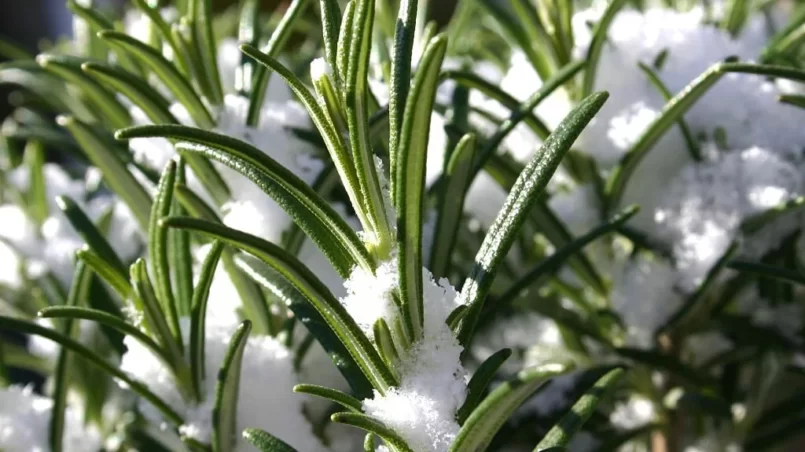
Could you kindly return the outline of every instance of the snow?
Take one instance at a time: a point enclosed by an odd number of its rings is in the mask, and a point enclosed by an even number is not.
[[[611,297],[612,308],[619,314],[627,329],[626,342],[631,345],[648,348],[653,347],[654,332],[668,320],[682,305],[683,298],[674,288],[676,274],[671,264],[659,258],[652,258],[641,253],[627,263],[615,277]]]
[[[325,449],[312,433],[312,427],[302,413],[303,398],[292,393],[293,386],[299,383],[297,375],[293,369],[293,356],[279,341],[267,336],[250,336],[245,348],[238,395],[237,418],[237,431],[250,427],[264,429],[300,450],[316,451]],[[140,381],[147,382],[151,390],[184,418],[185,424],[180,427],[180,433],[203,442],[209,441],[212,427],[212,413],[217,375],[235,328],[211,321],[205,334],[205,379],[203,387],[203,401],[197,404],[186,400],[179,391],[173,373],[146,348],[131,337],[126,337],[124,343],[129,350],[123,355],[121,369]],[[140,400],[140,408],[147,418],[158,423],[162,422],[159,412],[146,401]],[[252,450],[247,442],[239,437],[236,450],[241,451]],[[184,318],[181,322],[184,334],[189,335],[189,319]]]
[[[423,269],[424,328],[422,337],[408,350],[403,352],[394,367],[400,377],[401,386],[387,390],[384,395],[375,390],[374,398],[363,400],[363,408],[365,413],[378,419],[395,430],[417,451],[441,451],[447,449],[457,434],[459,428],[454,416],[466,397],[466,373],[460,361],[462,348],[445,322],[448,316],[456,306],[458,295],[446,279],[435,281],[427,269]],[[373,324],[382,317],[390,324],[399,314],[391,296],[400,283],[395,258],[379,266],[374,275],[360,268],[355,268],[345,284],[347,295],[340,300],[366,334],[371,338]]]
[[[654,218],[657,225],[656,235],[672,245],[680,277],[680,283],[688,292],[696,287],[738,234],[741,223],[748,218],[795,197],[803,192],[803,178],[798,167],[771,151],[763,148],[753,147],[745,150],[720,152],[706,162],[685,167],[666,187],[654,212]],[[775,235],[754,241],[753,248],[760,253],[768,251],[778,245],[780,241],[799,227],[798,217],[792,217],[784,224],[777,226]]]
[[[31,387],[12,386],[0,389],[0,450],[7,452],[46,452],[51,450],[48,442],[50,421],[52,414],[53,401],[49,398],[35,394]],[[85,426],[80,412],[68,405],[65,409],[65,420],[63,436],[63,447],[66,452],[94,452],[101,449],[102,441],[99,430],[92,426]]]

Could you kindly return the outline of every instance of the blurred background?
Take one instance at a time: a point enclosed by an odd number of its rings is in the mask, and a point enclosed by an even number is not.
[[[70,14],[66,6],[66,0],[1,0],[0,5],[0,37],[15,43],[32,52],[43,46],[47,47],[48,42],[52,42],[59,37],[72,34],[72,23]],[[457,0],[428,0],[431,18],[441,23],[445,23],[451,15]],[[108,9],[119,9],[128,0],[95,0],[94,4],[101,8]],[[9,110],[7,100],[9,87],[0,87],[0,119],[5,117]],[[212,0],[215,8],[221,10],[228,8],[238,3],[238,0]],[[272,9],[278,2],[282,8],[291,0],[263,0],[263,8]]]

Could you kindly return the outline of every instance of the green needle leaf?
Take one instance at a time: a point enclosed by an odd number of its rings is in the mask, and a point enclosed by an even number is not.
[[[127,127],[131,124],[131,118],[127,110],[118,100],[113,93],[107,90],[85,74],[81,69],[81,65],[86,61],[81,58],[58,55],[42,54],[37,56],[36,60],[44,69],[62,78],[67,82],[74,85],[81,90],[97,111],[97,116],[100,122],[107,124],[112,129]]]
[[[81,65],[81,70],[99,82],[109,85],[112,89],[125,95],[146,114],[153,123],[179,123],[169,109],[169,103],[163,96],[140,77],[119,68],[96,62],[86,62]]]
[[[453,252],[457,239],[465,198],[471,179],[473,164],[475,159],[477,141],[474,134],[467,134],[459,141],[451,155],[445,171],[445,182],[443,186],[443,191],[440,195],[435,237],[430,256],[431,260],[429,267],[433,273],[434,277],[446,277],[449,269]]]
[[[439,72],[447,47],[447,42],[444,35],[433,39],[428,45],[424,53],[409,96],[401,130],[396,164],[392,168],[395,174],[396,186],[394,197],[395,208],[399,217],[397,221],[398,265],[400,276],[400,295],[407,326],[413,338],[419,338],[424,321],[424,311],[422,290],[422,229],[424,210],[425,174],[432,108],[437,88]]]
[[[263,452],[296,452],[298,451],[277,438],[262,430],[253,428],[248,428],[243,431],[243,437],[256,448]]]
[[[188,61],[181,58],[181,51],[171,32],[171,27],[163,18],[159,7],[154,7],[146,2],[148,0],[132,0],[134,6],[140,10],[144,15],[148,17],[154,28],[152,29],[160,34],[162,39],[169,45],[176,58],[180,70],[185,74],[189,73],[188,68]],[[157,36],[155,35],[148,41],[155,45],[162,45],[158,43],[152,41],[158,41]],[[126,54],[126,52],[118,52],[122,54]]]
[[[483,94],[500,103],[505,107],[513,112],[520,110],[523,112],[524,116],[522,120],[539,138],[543,139],[547,138],[550,132],[546,125],[539,119],[535,116],[531,110],[521,109],[521,103],[515,98],[494,84],[473,73],[465,71],[450,70],[442,72],[441,80],[454,80],[457,84],[480,91]],[[562,86],[558,83],[555,87]]]
[[[22,47],[17,44],[5,39],[0,39],[0,57],[10,60],[30,60],[35,57]]]
[[[234,450],[236,435],[238,397],[243,356],[252,324],[247,319],[237,329],[231,338],[230,343],[217,377],[217,383],[215,393],[215,400],[212,415],[213,426],[212,437],[212,448],[214,452],[229,452]]]
[[[384,202],[384,197],[375,165],[374,154],[371,146],[368,123],[368,74],[374,15],[375,0],[357,0],[345,83],[345,107],[352,158],[361,192],[360,203],[354,208],[365,212],[371,224],[371,232],[376,235],[368,241],[379,248],[377,254],[382,257],[390,252],[391,229]],[[394,174],[395,168],[390,168],[389,174]]]
[[[196,394],[201,397],[205,373],[205,348],[206,314],[209,294],[214,274],[224,248],[223,244],[215,241],[202,265],[197,284],[193,294],[191,319],[190,348],[190,363]]]
[[[86,249],[81,249],[76,252],[77,258],[84,262],[123,299],[128,299],[132,292],[133,288],[128,279],[128,274],[125,272],[122,274],[109,265],[109,263],[93,251]]]
[[[503,349],[493,354],[480,365],[473,375],[468,384],[467,395],[463,404],[457,413],[457,422],[462,426],[469,416],[475,409],[482,400],[485,392],[498,370],[511,355],[512,349]]]
[[[157,75],[174,95],[178,101],[186,107],[194,121],[199,127],[210,128],[214,127],[214,119],[187,79],[182,76],[177,69],[156,50],[149,46],[131,37],[119,32],[108,30],[97,33],[99,37],[113,46],[131,54],[145,65]]]
[[[355,9],[356,7],[355,0],[348,1],[344,10],[340,27],[339,32],[338,44],[336,57],[337,59],[337,64],[334,68],[335,73],[338,74],[343,87],[344,80],[346,79],[349,55],[349,51],[351,47],[352,33],[355,15]]]
[[[348,350],[325,320],[303,294],[298,291],[293,284],[258,258],[248,255],[238,256],[237,265],[250,277],[279,298],[293,313],[296,320],[302,323],[321,345],[350,386],[356,397],[363,399],[372,397],[372,386]]]
[[[389,153],[390,168],[396,168],[399,137],[403,124],[407,101],[411,84],[412,57],[416,26],[418,0],[401,0],[395,28],[394,47],[391,63],[391,79],[389,85]],[[396,182],[392,180],[391,189],[392,197],[394,196]]]
[[[400,436],[395,431],[379,421],[366,415],[360,413],[346,412],[332,414],[331,419],[334,422],[354,426],[379,437],[391,447],[393,451],[404,452],[414,452]]]
[[[182,368],[186,367],[183,352],[183,346],[179,334],[172,331],[163,312],[147,273],[145,261],[140,259],[131,266],[131,280],[136,296],[132,298],[136,309],[142,313],[146,332],[151,334],[164,349],[174,367]],[[181,378],[184,375],[176,375]]]
[[[764,211],[749,217],[743,221],[740,227],[742,233],[747,234],[752,234],[762,230],[765,225],[782,216],[805,207],[805,196],[800,196],[781,203]]]
[[[52,397],[53,404],[48,436],[51,449],[55,452],[61,452],[63,448],[63,434],[65,422],[65,411],[67,403],[67,395],[71,380],[70,373],[70,350],[63,346],[59,352],[53,377],[54,385]],[[67,300],[67,306],[77,306],[82,300],[86,299],[89,291],[90,273],[88,267],[79,261],[75,267],[73,281]],[[77,327],[71,319],[67,319],[63,322],[62,330],[65,337],[72,338],[77,334]]]
[[[220,162],[240,172],[251,180],[276,201],[319,247],[343,277],[347,277],[356,264],[368,269],[373,269],[371,258],[356,233],[335,210],[310,187],[287,169],[253,146],[230,137],[199,129],[175,125],[134,127],[120,131],[115,135],[119,140],[140,137],[161,137],[190,142],[176,144],[179,152],[199,154]]]
[[[556,273],[567,260],[571,256],[580,251],[586,246],[599,238],[620,228],[640,210],[636,205],[628,208],[605,223],[599,226],[553,253],[552,255],[544,259],[520,278],[502,295],[496,301],[495,309],[500,309],[509,305],[525,290],[530,288],[535,289],[545,283],[547,279]]]
[[[525,101],[512,111],[511,116],[504,121],[487,141],[479,157],[475,172],[479,171],[490,157],[497,152],[500,145],[511,132],[532,113],[537,106],[551,94],[570,80],[585,66],[585,61],[577,61],[566,65],[558,71],[550,78],[532,95]]]
[[[732,259],[732,258],[738,251],[738,244],[733,242],[709,271],[694,293],[687,298],[685,302],[669,319],[659,330],[660,333],[666,333],[675,330],[690,328],[693,322],[702,316],[708,313],[715,301],[714,297],[707,296],[715,289],[716,283],[722,271]]]
[[[176,227],[198,232],[221,240],[258,258],[276,271],[298,290],[319,313],[345,346],[375,388],[381,391],[397,385],[396,379],[367,338],[342,305],[322,282],[294,257],[279,247],[269,242],[222,225],[190,218],[169,218],[162,221],[166,227]]]
[[[586,96],[593,92],[598,66],[604,45],[607,41],[607,37],[610,26],[615,17],[622,7],[627,3],[626,0],[611,0],[593,31],[591,43],[587,51],[585,60],[587,64],[582,84],[582,96]]]
[[[90,249],[95,253],[122,278],[126,278],[126,268],[122,261],[106,239],[80,207],[71,199],[65,196],[60,196],[56,198],[56,203],[72,226],[75,231],[80,235]]]
[[[552,377],[568,372],[571,368],[570,364],[550,363],[532,369],[521,371],[517,376],[495,388],[467,418],[450,448],[450,452],[466,452],[486,450],[494,436],[509,417],[519,406]]]
[[[67,8],[76,16],[84,20],[92,32],[96,33],[103,30],[115,30],[114,24],[101,14],[96,8],[86,7],[77,4],[75,0],[67,0]],[[142,72],[139,66],[127,53],[118,51],[115,55],[122,66],[131,71],[142,76]]]
[[[590,417],[601,400],[607,392],[621,377],[624,372],[623,368],[617,368],[610,371],[598,380],[573,406],[570,412],[565,415],[545,436],[539,443],[534,450],[534,452],[544,451],[554,448],[566,448],[572,438]]]
[[[272,34],[267,44],[259,51],[271,58],[277,58],[285,46],[296,22],[301,18],[303,13],[311,0],[292,0],[285,13]],[[271,69],[263,65],[256,68],[253,78],[253,87],[251,93],[247,118],[247,125],[254,127],[259,123],[260,113],[264,103],[269,78],[271,74],[267,69]]]
[[[128,205],[143,231],[148,230],[150,213],[152,201],[147,193],[126,167],[124,163],[107,145],[89,126],[71,116],[58,116],[57,123],[68,130],[84,151],[92,164],[100,169],[104,176],[104,181],[109,188]]]
[[[689,152],[694,161],[701,161],[702,157],[701,152],[692,133],[682,115],[679,116],[678,123],[679,128],[688,147]],[[657,89],[666,101],[670,101],[673,96],[654,69],[642,62],[638,62],[638,67],[644,72],[651,82]]]
[[[155,277],[157,296],[169,326],[175,338],[181,338],[178,312],[171,282],[170,263],[168,248],[168,231],[158,225],[161,219],[170,215],[173,199],[173,192],[176,178],[177,164],[175,160],[171,160],[165,167],[157,187],[150,217],[148,252],[149,260]]]
[[[45,162],[45,149],[43,145],[40,141],[34,139],[27,142],[24,149],[24,160],[25,164],[28,168],[29,180],[29,189],[27,195],[28,210],[37,224],[41,226],[45,221],[49,215],[48,208],[48,198],[43,169]]]
[[[249,45],[242,45],[241,50],[247,55],[253,58],[259,63],[274,71],[283,78],[296,95],[299,100],[305,107],[324,141],[333,162],[337,170],[352,205],[356,208],[362,206],[360,187],[351,156],[343,144],[340,133],[328,119],[327,113],[307,88],[296,75],[273,58],[261,52]],[[357,212],[365,231],[371,226],[366,219],[362,210],[358,208]]]
[[[238,42],[247,43],[253,45],[257,45],[260,38],[261,27],[260,14],[260,4],[259,0],[242,0],[240,10],[240,18],[238,30]],[[241,64],[236,68],[235,79],[235,88],[240,95],[248,96],[252,89],[253,75],[256,69],[255,63],[247,56],[241,54]]]
[[[200,60],[204,73],[202,74],[206,79],[205,85],[210,87],[209,95],[209,99],[213,104],[220,105],[223,101],[223,93],[217,60],[217,56],[216,41],[213,30],[214,19],[211,0],[190,0],[190,17],[192,18],[191,25],[194,43],[196,47],[196,52],[201,56]]]
[[[392,367],[398,362],[399,358],[390,328],[384,319],[380,318],[375,323],[373,327],[374,338],[379,351],[387,364]]]
[[[146,384],[133,379],[115,365],[110,364],[91,350],[70,338],[49,328],[41,326],[31,322],[7,317],[0,315],[0,328],[11,331],[27,334],[37,335],[55,342],[69,350],[81,356],[111,376],[120,380],[130,387],[133,391],[145,399],[161,412],[166,419],[177,426],[183,424],[182,417],[150,390]]]
[[[479,3],[495,21],[499,23],[501,31],[505,34],[507,38],[523,51],[542,80],[548,79],[552,71],[552,64],[545,53],[545,49],[541,49],[534,43],[526,30],[521,26],[521,22],[514,18],[504,6],[504,4],[495,0],[480,0]]]
[[[172,367],[171,358],[161,346],[135,326],[118,317],[103,311],[89,308],[69,306],[55,306],[42,309],[38,314],[39,317],[46,318],[82,319],[96,322],[114,329],[127,336],[130,336],[142,344],[151,351],[168,367]]]
[[[326,399],[332,401],[353,412],[362,413],[362,405],[361,401],[355,398],[350,395],[338,390],[311,384],[298,384],[292,390],[297,393],[307,394]]]
[[[329,65],[336,73],[336,80],[341,80],[340,73],[337,72],[338,65],[337,61],[338,43],[341,18],[341,11],[337,0],[320,0],[320,9],[325,55],[326,60]]]
[[[598,93],[590,96],[581,102],[562,122],[543,144],[518,178],[507,200],[489,231],[476,257],[472,272],[465,281],[460,297],[460,303],[468,306],[469,310],[462,322],[458,333],[459,341],[466,346],[471,339],[482,310],[484,301],[500,264],[505,257],[526,219],[529,208],[547,184],[565,154],[570,148],[577,137],[601,107],[608,97],[607,93]]]
[[[740,260],[733,260],[727,264],[728,267],[735,270],[754,274],[800,285],[805,285],[805,276],[798,271],[769,265],[757,262],[752,262]]]

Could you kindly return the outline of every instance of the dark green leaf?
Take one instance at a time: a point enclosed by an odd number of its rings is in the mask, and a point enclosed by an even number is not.
[[[245,0],[241,2],[238,31],[238,41],[252,45],[258,45],[261,33],[260,4],[260,0]],[[238,93],[247,97],[252,90],[253,75],[256,69],[255,63],[247,56],[241,54],[241,64],[236,68],[235,77],[235,87]]]
[[[584,75],[581,92],[582,96],[586,96],[592,93],[595,85],[597,70],[602,51],[607,39],[609,28],[616,15],[627,2],[624,0],[611,0],[607,6],[603,14],[592,32],[592,39],[587,50],[586,58],[587,66]]]
[[[370,53],[374,20],[375,0],[355,0],[355,13],[345,83],[345,107],[352,158],[361,193],[360,204],[353,206],[355,210],[364,212],[372,225],[368,232],[374,233],[373,244],[379,248],[377,255],[384,257],[390,253],[392,235],[390,221],[386,214],[386,209],[370,141],[368,122],[369,113],[368,106],[369,89],[368,80]],[[389,174],[394,174],[396,168],[392,167]]]
[[[181,416],[177,413],[161,399],[148,389],[147,384],[134,380],[116,366],[108,363],[94,352],[77,342],[64,335],[53,330],[27,321],[0,316],[0,328],[21,333],[37,335],[53,341],[79,355],[111,376],[120,380],[129,386],[132,390],[150,403],[160,411],[165,418],[177,426],[183,424]]]
[[[608,97],[607,93],[597,93],[588,97],[572,112],[562,122],[536,153],[519,177],[478,252],[472,272],[465,282],[460,297],[461,304],[465,304],[470,308],[461,325],[458,336],[461,343],[467,345],[471,339],[483,307],[484,301],[500,264],[504,259],[524,222],[532,204],[547,184],[563,157],[583,129],[601,107]]]
[[[577,433],[590,417],[603,397],[620,378],[625,371],[621,368],[617,368],[610,371],[602,377],[575,403],[571,409],[545,436],[539,443],[534,450],[534,452],[546,451],[546,450],[559,447],[566,448],[573,436]]]
[[[152,339],[137,327],[127,322],[120,318],[103,311],[89,308],[70,306],[55,306],[42,309],[38,314],[41,318],[58,318],[91,320],[114,329],[125,335],[133,338],[150,350],[168,367],[172,367],[171,357],[165,353],[164,349]]]
[[[499,23],[501,31],[523,51],[542,80],[548,79],[552,70],[552,65],[548,57],[545,53],[545,49],[541,49],[534,43],[526,30],[521,26],[521,22],[514,18],[506,9],[503,3],[493,0],[482,0],[478,2],[487,12],[493,19]]]
[[[379,437],[385,442],[394,450],[400,452],[414,452],[400,436],[393,430],[379,421],[361,413],[343,412],[333,414],[331,418],[333,422],[354,426]]]
[[[325,55],[326,60],[329,65],[336,73],[336,80],[341,81],[341,76],[338,70],[337,56],[341,14],[340,7],[337,0],[320,0],[320,9]]]
[[[461,221],[465,197],[471,178],[472,165],[475,159],[476,151],[476,139],[474,134],[467,134],[459,141],[451,155],[445,171],[445,180],[442,193],[440,195],[438,214],[432,251],[430,249],[430,263],[429,267],[436,278],[447,276]]]
[[[622,357],[629,359],[650,369],[661,369],[666,370],[687,383],[694,385],[703,386],[710,383],[708,378],[671,355],[662,354],[656,351],[639,349],[635,348],[622,347],[615,349],[615,352]]]
[[[391,60],[391,78],[389,82],[389,99],[388,103],[389,119],[389,154],[390,168],[394,169],[396,166],[399,138],[403,125],[404,115],[411,85],[412,56],[416,28],[418,0],[405,0],[400,2],[399,15],[396,21],[394,39],[394,48]],[[392,187],[392,194],[396,190]]]
[[[274,244],[225,226],[201,220],[186,218],[170,218],[163,221],[166,226],[186,229],[214,237],[253,255],[274,269],[298,290],[319,313],[348,350],[366,376],[378,390],[384,390],[389,387],[396,386],[396,379],[377,353],[367,337],[360,329],[342,305],[316,276],[293,256]]]
[[[805,285],[805,276],[798,271],[785,268],[772,266],[767,264],[737,260],[733,260],[726,265],[731,269],[743,272],[753,273],[758,275],[792,283],[800,285]]]
[[[189,0],[193,15],[189,15],[191,19],[191,28],[196,52],[200,57],[200,61],[204,71],[203,76],[206,82],[202,85],[209,87],[207,94],[209,101],[218,105],[223,102],[223,93],[217,60],[217,45],[213,31],[214,20],[212,0]]]
[[[293,29],[297,21],[301,18],[303,13],[308,5],[310,0],[292,0],[285,13],[272,34],[268,42],[261,50],[262,53],[272,58],[276,58],[284,48]],[[253,83],[249,105],[249,111],[247,117],[247,125],[254,127],[259,123],[260,113],[264,103],[264,100],[270,74],[266,67],[258,66],[252,79]]]
[[[164,170],[157,186],[150,216],[150,223],[148,231],[148,255],[151,267],[154,274],[157,297],[174,337],[181,337],[180,332],[178,311],[171,283],[170,262],[168,254],[168,231],[160,227],[159,223],[162,218],[169,216],[173,202],[173,192],[176,178],[177,164],[175,160],[170,160]]]
[[[98,167],[103,173],[105,182],[114,193],[128,205],[143,231],[148,229],[150,213],[152,202],[149,196],[140,184],[128,170],[123,162],[89,126],[71,116],[58,116],[57,123],[68,130],[84,151],[94,166]]]
[[[285,303],[294,314],[295,319],[302,323],[321,345],[350,386],[354,394],[361,399],[372,397],[372,386],[345,346],[319,313],[295,287],[283,277],[260,260],[250,255],[239,256],[237,264],[243,269],[245,273],[265,287]]]
[[[701,161],[702,157],[701,152],[692,133],[682,115],[680,115],[677,122],[680,130],[687,145],[689,153],[694,161]],[[644,63],[640,62],[638,65],[642,71],[646,74],[650,81],[657,89],[664,98],[666,102],[671,100],[673,96],[654,69]]]
[[[151,334],[164,349],[170,358],[170,362],[178,368],[186,368],[183,352],[183,344],[178,331],[172,332],[150,280],[144,260],[140,259],[131,266],[131,281],[136,295],[133,299],[134,306],[143,316],[143,326],[147,332]],[[186,371],[187,375],[177,375],[177,379],[181,377],[189,378],[189,367]],[[180,384],[186,384],[192,382],[180,380]]]
[[[631,206],[608,221],[568,244],[540,262],[519,279],[502,295],[497,299],[495,308],[499,309],[505,307],[511,303],[525,290],[531,288],[536,288],[543,284],[558,271],[570,256],[578,252],[587,245],[599,238],[618,229],[639,211],[638,206]]]
[[[387,364],[391,367],[400,359],[393,338],[393,337],[390,329],[384,318],[380,318],[375,323],[373,329],[374,339],[379,351]]]
[[[419,338],[424,321],[424,315],[422,279],[422,233],[424,210],[425,174],[432,108],[435,97],[439,72],[446,50],[446,39],[442,35],[430,41],[424,53],[411,89],[400,133],[397,160],[391,168],[396,181],[395,188],[392,192],[397,216],[397,256],[400,282],[399,287],[403,313],[407,327],[413,338]]]
[[[121,274],[110,265],[108,261],[104,259],[94,252],[86,249],[81,249],[76,252],[77,258],[86,263],[104,281],[111,286],[122,299],[128,299],[133,289],[128,280],[128,276],[125,271]]]
[[[450,452],[466,452],[486,450],[494,436],[515,410],[550,378],[567,372],[570,368],[569,364],[551,363],[531,369],[522,371],[513,378],[496,387],[471,413],[462,426],[456,438],[450,448]]]
[[[529,116],[533,114],[533,110],[544,100],[560,87],[573,78],[585,65],[585,61],[577,61],[566,65],[549,78],[540,88],[525,101],[519,105],[517,109],[512,111],[510,117],[500,124],[495,132],[487,141],[478,158],[475,169],[476,174],[482,168],[492,155],[499,152],[499,146],[514,129]]]
[[[288,170],[260,150],[242,141],[212,132],[176,125],[162,125],[137,127],[119,131],[116,135],[118,139],[155,136],[187,141],[177,145],[177,150],[187,153],[196,153],[216,160],[239,171],[255,183],[281,206],[321,249],[342,276],[347,277],[356,264],[371,270],[371,258],[355,232],[336,211],[309,186]]]
[[[468,384],[467,395],[463,404],[457,413],[457,420],[459,425],[463,425],[466,420],[481,401],[487,388],[495,376],[498,370],[511,355],[512,349],[503,349],[493,354],[480,365],[473,375]]]
[[[125,127],[131,125],[131,118],[127,110],[118,100],[113,93],[107,90],[90,78],[80,69],[85,60],[80,58],[67,56],[47,54],[40,54],[36,60],[43,68],[62,78],[67,82],[74,85],[81,90],[97,111],[97,117],[100,122],[106,124],[113,129]]]
[[[243,431],[243,437],[256,448],[263,452],[297,452],[296,450],[279,439],[262,430],[253,428],[248,428]]]
[[[162,56],[160,52],[145,44],[131,37],[116,31],[106,30],[98,33],[99,37],[113,46],[129,53],[140,61],[156,74],[174,95],[180,103],[185,106],[196,124],[200,127],[211,128],[214,124],[213,117],[186,78],[182,76],[174,66]]]
[[[241,50],[247,55],[254,58],[257,62],[280,75],[294,92],[299,100],[305,107],[325,143],[327,149],[341,179],[343,185],[353,206],[361,206],[361,196],[359,183],[352,159],[342,141],[341,134],[329,120],[325,111],[308,89],[294,73],[285,67],[274,58],[259,51],[251,45],[242,45]],[[371,226],[361,210],[357,210],[357,214],[365,230]],[[349,3],[347,11],[351,8]]]
[[[449,70],[443,72],[441,76],[442,80],[450,79],[463,86],[475,89],[494,100],[500,103],[505,107],[513,112],[520,108],[521,104],[518,100],[494,84],[471,72],[461,71]],[[546,125],[530,111],[523,110],[525,113],[523,121],[541,140],[547,138],[550,132]]]
[[[298,384],[293,389],[295,393],[300,393],[307,394],[326,399],[332,401],[353,412],[362,413],[362,405],[361,401],[341,391],[316,385],[306,384]]]
[[[694,293],[687,298],[685,302],[669,319],[658,331],[667,332],[684,328],[689,328],[693,322],[702,316],[708,313],[713,304],[713,300],[708,300],[708,296],[715,286],[722,271],[727,265],[738,250],[738,244],[733,242],[709,271]]]
[[[233,334],[217,377],[217,383],[215,391],[215,399],[212,414],[212,448],[214,452],[229,452],[234,450],[236,438],[237,413],[238,397],[243,356],[252,324],[247,320],[242,323]]]
[[[70,370],[71,355],[69,349],[65,347],[60,347],[53,377],[54,386],[52,394],[53,404],[48,435],[49,442],[52,451],[59,452],[63,451],[63,434],[65,423],[65,413],[67,402],[67,396],[71,381]],[[67,301],[67,306],[77,306],[86,298],[89,291],[89,284],[91,274],[85,264],[79,262],[74,269],[73,281]],[[73,338],[78,334],[77,327],[71,319],[66,319],[61,326],[63,335],[68,338]]]
[[[210,289],[215,271],[223,250],[223,244],[215,242],[203,262],[196,287],[193,294],[191,320],[190,347],[190,363],[196,394],[200,396],[202,392],[203,382],[206,377],[205,372],[205,341],[207,305]]]
[[[106,239],[95,225],[77,204],[71,199],[65,196],[61,196],[56,199],[57,205],[62,211],[74,229],[81,237],[90,249],[100,257],[109,267],[123,278],[126,279],[126,267]]]
[[[179,123],[169,109],[169,102],[156,90],[144,80],[138,76],[117,67],[95,62],[86,62],[81,65],[81,70],[98,81],[107,84],[115,91],[123,94],[146,114],[153,123]]]

